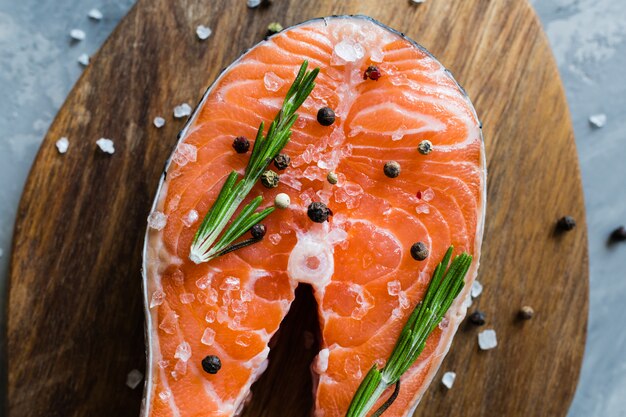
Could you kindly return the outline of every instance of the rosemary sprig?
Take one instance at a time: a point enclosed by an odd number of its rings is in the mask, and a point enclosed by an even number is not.
[[[312,91],[315,85],[314,81],[319,71],[319,67],[307,72],[308,61],[304,61],[296,77],[285,98],[281,109],[264,136],[264,122],[260,124],[251,155],[243,177],[240,180],[236,170],[230,173],[213,205],[206,215],[195,235],[191,248],[189,258],[196,263],[206,262],[221,255],[255,242],[259,239],[249,239],[234,246],[230,246],[233,242],[275,210],[272,206],[256,212],[263,200],[262,196],[258,196],[245,206],[228,226],[228,223],[267,167],[289,141],[292,127],[298,116],[295,113]]]
[[[453,250],[451,245],[441,262],[436,268],[423,300],[416,306],[405,325],[385,366],[379,370],[375,365],[371,368],[358,388],[346,413],[346,417],[365,417],[385,391],[391,386],[396,385],[391,397],[372,416],[380,416],[391,404],[399,392],[400,377],[412,366],[423,350],[429,336],[438,325],[450,307],[465,285],[464,278],[472,262],[472,256],[466,253],[456,256],[448,269]]]

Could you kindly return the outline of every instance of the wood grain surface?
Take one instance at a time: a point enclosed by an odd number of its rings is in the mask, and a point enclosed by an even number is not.
[[[184,121],[172,119],[172,107],[186,101],[196,102],[221,69],[262,38],[271,20],[287,26],[314,17],[333,14],[367,14],[413,38],[430,50],[465,87],[483,121],[488,163],[488,211],[479,279],[486,289],[475,305],[487,314],[487,327],[497,329],[499,347],[489,352],[478,351],[476,328],[463,324],[440,371],[454,370],[458,375],[454,388],[447,392],[436,379],[417,410],[416,416],[565,416],[575,389],[584,346],[587,315],[588,267],[583,198],[575,145],[562,85],[548,43],[529,4],[524,0],[433,0],[416,7],[405,0],[385,1],[370,0],[318,1],[277,0],[254,11],[246,8],[245,1],[169,0],[139,0],[86,69],[50,128],[34,164],[22,198],[16,223],[11,269],[8,331],[9,409],[10,417],[57,416],[138,416],[142,392],[124,386],[128,371],[145,367],[140,265],[146,219],[159,177]],[[308,416],[312,402],[308,368],[313,352],[304,350],[300,333],[317,325],[310,289],[300,289],[296,305],[280,332],[268,371],[257,385],[246,416]],[[565,213],[577,218],[578,226],[569,233],[555,234],[554,222]],[[100,153],[94,143],[100,137],[113,138],[117,152],[111,156]],[[515,319],[519,308],[527,303],[537,311],[535,319],[524,323]],[[69,153],[59,156],[53,144],[61,135],[71,138]],[[201,43],[194,30],[201,23],[213,28],[213,36]],[[168,122],[161,130],[152,127],[152,118],[163,114]]]

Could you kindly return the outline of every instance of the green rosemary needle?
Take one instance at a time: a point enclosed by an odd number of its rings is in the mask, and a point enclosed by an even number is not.
[[[310,94],[315,85],[314,81],[319,71],[319,67],[307,72],[308,61],[304,61],[292,85],[287,93],[280,111],[270,125],[267,134],[263,136],[264,122],[260,125],[249,161],[242,179],[234,170],[227,178],[215,202],[204,218],[195,235],[190,250],[189,258],[197,264],[211,260],[221,255],[255,242],[259,239],[250,239],[231,247],[233,242],[266,217],[273,211],[275,207],[270,207],[257,211],[263,200],[262,196],[258,196],[245,206],[233,220],[228,224],[243,201],[249,193],[269,164],[273,160],[289,141],[292,127],[298,116],[296,112]]]
[[[400,384],[400,378],[415,362],[425,347],[428,337],[438,325],[450,307],[465,285],[464,279],[471,264],[473,257],[466,253],[456,256],[448,269],[453,250],[451,245],[441,262],[436,268],[423,300],[416,306],[402,330],[394,348],[385,366],[380,370],[374,365],[369,371],[357,390],[346,413],[346,417],[365,417],[383,394],[390,387],[395,385],[395,389],[391,396],[379,409],[374,412],[372,416],[380,416],[393,402],[398,393]]]

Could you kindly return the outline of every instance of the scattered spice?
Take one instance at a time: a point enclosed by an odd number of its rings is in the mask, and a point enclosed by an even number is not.
[[[363,77],[364,80],[370,79],[376,81],[381,77],[381,73],[377,66],[369,66],[365,71]]]
[[[338,177],[336,173],[332,171],[327,174],[327,180],[330,184],[334,185],[338,183]]]
[[[576,223],[575,219],[570,216],[565,216],[561,218],[560,218],[557,223],[557,229],[561,231],[570,231],[575,228],[576,224]]]
[[[289,207],[290,203],[290,198],[288,194],[284,193],[280,193],[276,195],[274,205],[275,203],[275,206],[281,209],[284,209]]]
[[[432,142],[428,140],[423,140],[418,146],[418,150],[420,154],[424,155],[428,155],[432,152],[433,148]]]
[[[221,365],[221,361],[218,356],[212,355],[207,355],[202,361],[202,367],[204,371],[210,374],[215,374],[221,369],[222,363]]]
[[[613,231],[610,236],[610,240],[613,242],[621,242],[626,241],[626,229],[624,226],[620,226],[614,230]]]
[[[415,242],[411,247],[410,251],[411,255],[415,260],[422,261],[426,259],[429,255],[429,251],[426,245],[422,242]]]
[[[329,216],[333,214],[331,210],[322,202],[313,202],[308,206],[307,213],[308,217],[314,222],[318,223],[322,223],[327,221]]]
[[[333,110],[331,108],[327,107],[323,107],[318,110],[317,116],[317,120],[320,124],[324,126],[328,126],[332,125],[335,121],[335,114]]]
[[[273,171],[269,170],[266,170],[261,176],[261,183],[267,188],[274,188],[278,186],[279,180],[279,175]]]
[[[242,154],[248,152],[248,151],[250,147],[250,143],[248,139],[246,137],[242,136],[237,136],[233,141],[232,146],[234,150],[238,153]]]
[[[485,325],[486,321],[486,318],[484,313],[478,310],[475,311],[469,315],[468,319],[470,323],[477,326],[481,326]]]
[[[262,224],[256,224],[249,230],[251,230],[251,234],[253,238],[258,239],[262,238],[266,233],[266,227]]]
[[[283,30],[283,26],[278,22],[272,22],[268,25],[267,30],[267,36],[270,36],[280,32]]]
[[[520,309],[519,313],[519,317],[524,320],[528,320],[532,319],[534,315],[534,311],[532,307],[528,306],[524,306]]]
[[[290,162],[290,158],[288,155],[284,154],[278,154],[274,159],[274,166],[279,170],[283,170],[287,168],[289,166]]]
[[[391,178],[395,178],[399,176],[401,168],[400,167],[399,163],[395,161],[390,161],[384,164],[384,173],[387,177]]]

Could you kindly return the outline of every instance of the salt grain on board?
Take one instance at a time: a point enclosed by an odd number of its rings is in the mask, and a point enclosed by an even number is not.
[[[262,2],[262,0],[247,0],[247,7],[251,8],[255,8],[259,6]]]
[[[93,8],[88,13],[88,17],[91,19],[98,21],[102,19],[103,18],[103,14],[102,13],[99,9]]]
[[[86,66],[89,65],[90,61],[90,57],[86,53],[82,53],[77,59],[78,63],[82,65],[82,66]]]
[[[137,388],[143,379],[143,374],[139,371],[136,369],[132,369],[127,375],[126,381],[126,385],[130,388],[133,389]]]
[[[497,341],[496,334],[495,330],[489,329],[483,331],[478,334],[478,343],[481,350],[487,350],[495,348],[497,345]]]
[[[111,139],[103,138],[101,138],[96,141],[97,145],[101,151],[108,154],[112,154],[115,152],[114,143]]]
[[[477,280],[476,280],[472,283],[471,292],[471,296],[472,298],[476,298],[478,297],[482,294],[483,288],[482,284]]]
[[[192,111],[192,109],[190,105],[186,103],[182,103],[174,108],[174,117],[177,118],[182,118],[190,115]]]
[[[198,27],[197,25],[196,32],[197,36],[200,40],[204,40],[208,39],[211,35],[212,34],[212,30],[208,27],[203,25],[199,25]]]
[[[57,149],[60,154],[64,154],[67,152],[69,145],[69,141],[67,137],[62,137],[58,140],[57,140],[55,144]]]
[[[77,41],[81,41],[85,39],[87,37],[86,36],[85,32],[79,29],[72,29],[70,32],[70,36],[73,40]]]
[[[161,117],[155,117],[153,121],[153,123],[155,127],[160,128],[164,126],[165,124],[165,119]]]
[[[445,372],[442,378],[442,383],[445,387],[449,389],[452,388],[456,378],[456,373],[454,372]]]
[[[589,122],[592,126],[596,128],[600,128],[604,127],[607,121],[607,118],[606,114],[600,113],[602,114],[595,114],[590,116],[589,118]]]

